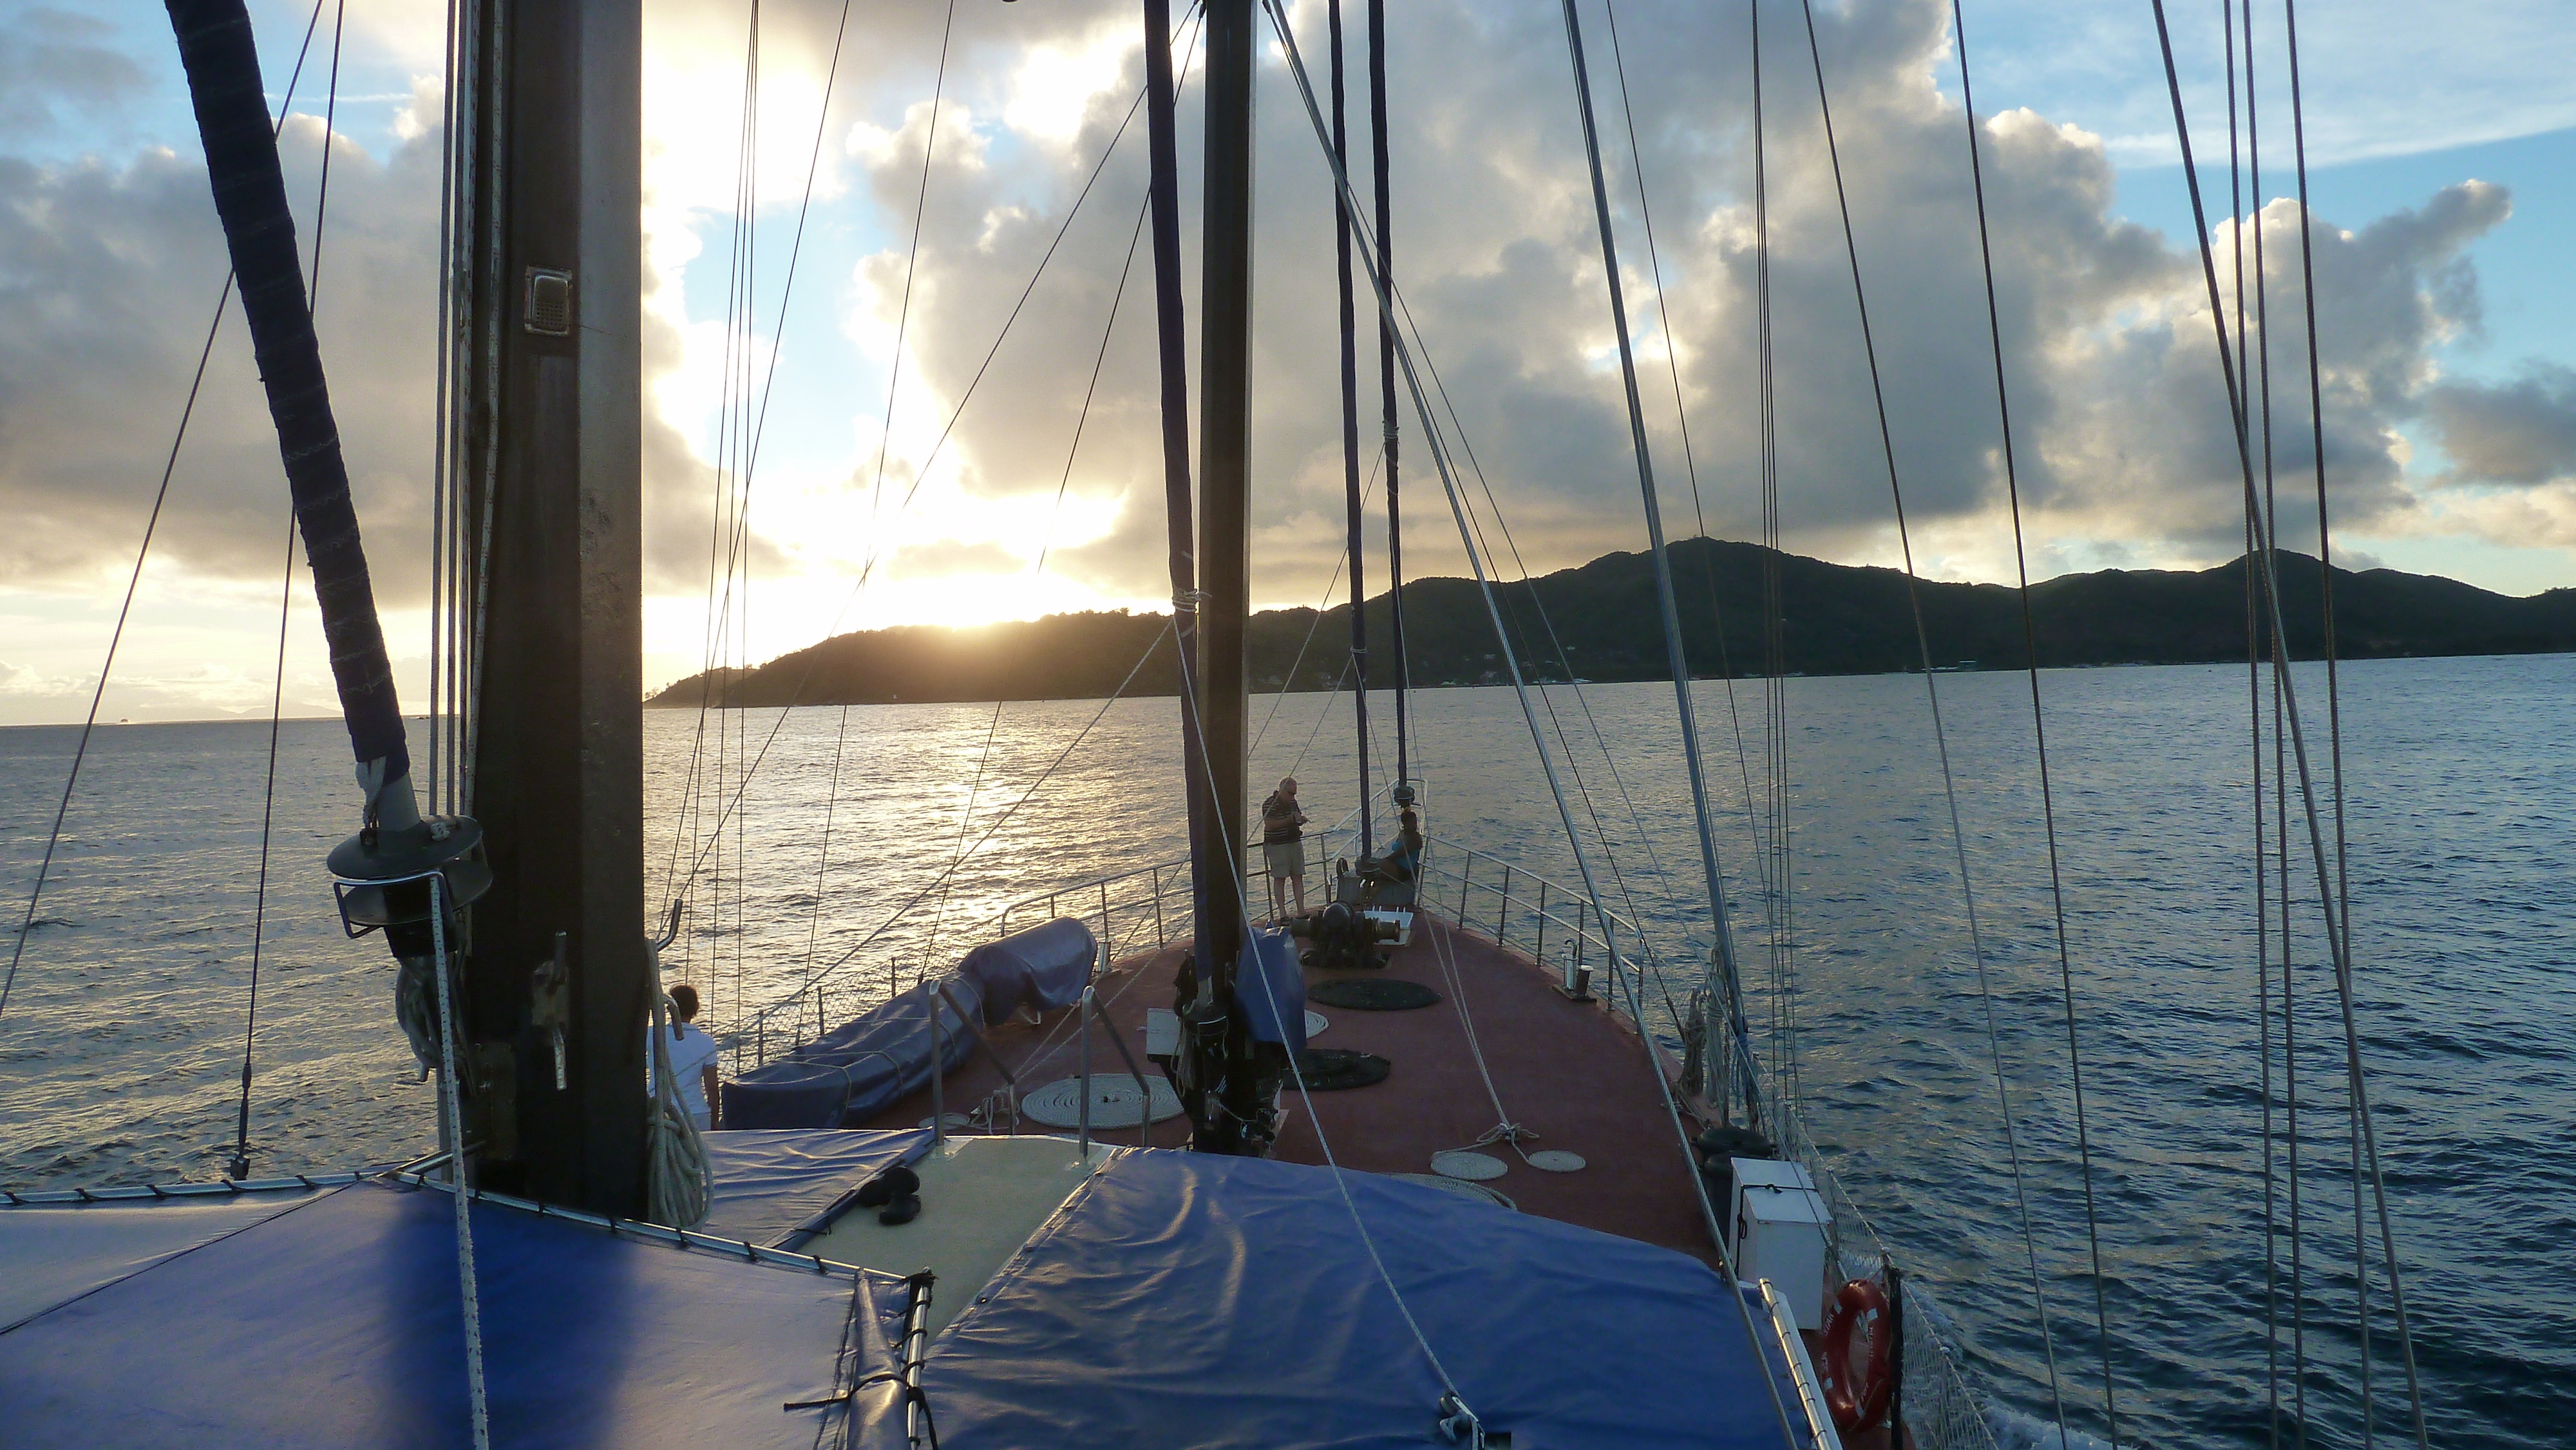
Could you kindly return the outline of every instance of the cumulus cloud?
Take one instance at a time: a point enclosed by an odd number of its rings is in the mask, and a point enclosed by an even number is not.
[[[54,167],[0,155],[0,257],[9,258],[0,290],[0,486],[13,526],[0,536],[0,574],[15,586],[85,590],[129,563],[227,273],[226,253],[201,160],[154,150],[121,165],[91,159]],[[426,569],[402,566],[425,555],[426,482],[432,415],[435,260],[425,244],[435,236],[438,183],[435,139],[407,142],[381,163],[345,137],[335,139],[316,322],[352,481],[382,591],[398,600]],[[278,452],[236,306],[218,335],[155,541],[155,556],[191,572],[226,577],[273,577],[289,509]],[[313,197],[322,149],[322,122],[297,115],[280,138],[290,196]],[[308,203],[297,227],[309,266],[316,240]]]
[[[765,12],[754,189],[767,247],[783,247],[810,172],[818,217],[794,303],[876,373],[782,392],[752,505],[751,567],[824,599],[873,555],[891,588],[1019,578],[1044,551],[1052,606],[1151,602],[1166,593],[1150,257],[1132,245],[1145,182],[1139,120],[1056,243],[1094,165],[1128,120],[1143,70],[1129,5],[1064,2],[959,10],[900,6],[842,45],[831,113],[822,113],[836,9]],[[1391,7],[1396,276],[1456,423],[1476,508],[1499,499],[1521,561],[1543,570],[1640,543],[1642,521],[1560,18],[1553,4],[1413,0]],[[2207,563],[2239,547],[2240,476],[2195,244],[2122,219],[2111,152],[2099,136],[2025,109],[1980,122],[2017,478],[2042,573],[2104,563]],[[201,163],[159,150],[116,161],[31,161],[0,142],[0,490],[15,525],[0,541],[0,576],[21,587],[92,591],[129,553],[224,270]],[[1670,527],[1748,537],[1760,521],[1751,76],[1746,1],[1631,0],[1615,65],[1604,26],[1588,30],[1657,475]],[[1816,16],[1901,478],[1925,559],[1950,575],[2008,576],[2004,464],[1962,113],[1942,92],[1946,8],[1935,0],[1852,0]],[[2428,420],[2453,465],[2446,484],[2518,487],[2525,512],[2562,503],[2576,383],[2551,372],[2492,389],[2443,380],[2434,359],[2480,320],[2467,248],[2510,214],[2501,188],[2467,181],[2383,219],[2314,220],[2327,466],[2340,528],[2392,532],[2506,527],[2459,496],[2432,511],[2410,481],[2407,426]],[[713,462],[749,414],[717,415],[729,348],[742,377],[817,366],[783,344],[769,281],[747,343],[721,320],[743,107],[740,15],[699,7],[655,13],[646,66],[647,589],[675,597],[702,589],[730,478]],[[1790,547],[1853,560],[1891,557],[1887,480],[1804,31],[1764,11],[1769,263],[1782,519]],[[418,80],[382,158],[337,140],[320,327],[362,513],[389,602],[416,599],[431,429],[438,85]],[[1337,568],[1343,506],[1330,192],[1310,129],[1272,47],[1259,80],[1254,551],[1264,602],[1312,602]],[[273,579],[284,504],[275,451],[237,321],[221,339],[157,549],[198,576]],[[2276,470],[2295,477],[2311,467],[2296,203],[2260,212]],[[26,11],[0,38],[0,79],[70,46],[57,89],[0,84],[0,137],[128,85],[99,37],[71,18]],[[1403,479],[1411,573],[1465,567],[1408,405]],[[1182,112],[1186,302],[1196,338],[1196,78]],[[949,67],[916,263],[910,238],[942,44]],[[284,139],[291,194],[311,196],[320,124],[296,119]],[[2240,269],[2253,313],[2253,227],[2215,233],[2230,310]],[[1361,295],[1362,438],[1376,437],[1372,319]],[[1295,6],[1302,47],[1323,85],[1323,6]],[[1642,169],[1656,227],[1649,257],[1635,173]],[[1351,115],[1364,138],[1367,83],[1355,67]],[[820,631],[832,608],[768,613]],[[418,35],[384,41],[412,73]],[[881,369],[901,366],[889,417]]]
[[[2437,480],[2448,486],[2487,484],[2522,486],[2550,484],[2576,477],[2576,370],[2538,364],[2517,380],[2505,384],[2442,383],[2429,390],[2427,414],[2452,465]]]

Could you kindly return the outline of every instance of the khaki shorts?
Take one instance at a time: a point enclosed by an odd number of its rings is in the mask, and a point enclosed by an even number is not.
[[[1304,872],[1303,840],[1292,841],[1264,843],[1264,851],[1267,873],[1274,879],[1302,879]]]

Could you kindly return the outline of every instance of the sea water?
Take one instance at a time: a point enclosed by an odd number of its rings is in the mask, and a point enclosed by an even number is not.
[[[1718,846],[1765,1092],[1793,1093],[1828,1160],[1904,1267],[1932,1293],[2007,1438],[2105,1433],[2105,1350],[2124,1443],[2266,1445],[2273,1388],[2325,1444],[2359,1439],[2362,1392],[2345,1018],[2327,955],[2305,807],[2291,761],[2288,937],[2299,1109],[2298,1233],[2292,1236],[2276,858],[2255,853],[2255,765],[2246,670],[2214,666],[2045,672],[2040,680],[2065,927],[2062,959],[2027,675],[1937,675],[1984,970],[1979,969],[1923,676],[1785,681],[1787,876],[1774,871],[1769,714],[1759,682],[1697,687]],[[2360,662],[2342,668],[2341,713],[2354,969],[2352,1004],[2432,1437],[2441,1443],[2559,1443],[2576,1417],[2576,1319],[2557,1270],[2576,1229],[2576,779],[2576,657]],[[379,942],[343,938],[319,861],[356,823],[344,732],[311,720],[280,731],[253,1033],[249,1029],[269,736],[266,722],[104,727],[95,734],[0,1027],[0,1187],[53,1187],[212,1178],[234,1151],[246,1036],[253,1172],[324,1170],[409,1157],[434,1143],[434,1107],[391,1020],[391,966]],[[1109,904],[1123,950],[1187,915],[1163,866],[1184,841],[1177,717],[1171,700],[647,713],[648,903],[687,902],[668,965],[700,988],[715,1029],[746,1062],[1011,924],[1098,910],[1097,876],[1133,868],[1168,893],[1160,924],[1125,882]],[[1579,838],[1613,907],[1644,918],[1668,975],[1648,984],[1648,1017],[1665,1035],[1713,940],[1670,686],[1619,684],[1532,693]],[[1416,692],[1409,754],[1432,834],[1530,874],[1580,879],[1521,709],[1508,689]],[[1294,772],[1316,826],[1344,825],[1358,794],[1349,696],[1256,697],[1255,789]],[[43,850],[78,730],[0,729],[0,881],[13,929]],[[2378,1434],[2412,1438],[2376,1217],[2363,1192]],[[2296,682],[2330,874],[2337,826],[2324,674],[2302,666]],[[2269,1255],[2260,1000],[2269,993],[2273,1042]],[[1372,772],[1382,788],[1394,754],[1393,700],[1372,696]],[[2269,880],[2270,979],[2256,973],[2256,871]],[[2277,826],[2271,747],[2263,747],[2263,813]],[[1496,898],[1470,887],[1467,912],[1481,924]]]

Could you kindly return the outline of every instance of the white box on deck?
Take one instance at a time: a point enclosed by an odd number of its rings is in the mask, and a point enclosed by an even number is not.
[[[1738,1274],[1746,1281],[1769,1279],[1795,1314],[1800,1330],[1822,1328],[1828,1268],[1830,1213],[1802,1166],[1770,1160],[1735,1159],[1736,1187],[1732,1234]]]
[[[1724,1206],[1728,1253],[1740,1254],[1746,1189],[1753,1187],[1814,1191],[1815,1183],[1809,1171],[1796,1161],[1762,1158],[1731,1158],[1730,1163],[1733,1185],[1733,1198]],[[1756,1276],[1746,1274],[1748,1280]]]

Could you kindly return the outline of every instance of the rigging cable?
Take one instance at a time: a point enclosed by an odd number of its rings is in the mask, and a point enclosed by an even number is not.
[[[2266,849],[2269,844],[2264,796],[2266,773],[2263,757],[2261,638],[2257,613],[2253,554],[2256,525],[2249,498],[2243,528],[2245,552],[2244,593],[2248,675],[2249,740],[2252,787],[2254,913],[2257,927],[2258,1033],[2264,1191],[2267,1429],[2270,1444],[2277,1447],[2280,1437],[2279,1292],[2270,1010],[2270,907]],[[2242,211],[2236,171],[2236,36],[2233,0],[2222,0],[2230,149],[2231,240],[2236,242],[2237,321],[2240,340],[2245,333],[2241,225],[2234,220]],[[2249,120],[2253,102],[2252,2],[2245,4],[2245,69]],[[2269,452],[2269,384],[2267,364],[2264,381],[2267,459]],[[2260,207],[2259,162],[2254,187]],[[2268,321],[2264,346],[2268,363]],[[2284,879],[2284,912],[2288,885]]]
[[[1351,258],[1351,216],[1336,197],[1334,206],[1339,347],[1339,375],[1346,500],[1347,561],[1351,579],[1351,673],[1354,678],[1354,743],[1358,779],[1360,852],[1364,859],[1374,851],[1369,778],[1368,653],[1363,566],[1363,499],[1359,465],[1357,370]],[[1333,147],[1338,161],[1348,169],[1343,36],[1340,0],[1327,0],[1330,55],[1329,84],[1332,106]]]
[[[1975,113],[1961,0],[1951,0],[1962,82],[1963,117],[1966,126],[1998,406],[2001,453],[2011,511],[2039,781],[2047,843],[2055,941],[2068,1034],[2071,1082],[2104,1386],[2107,1431],[2114,1450],[2119,1443],[2115,1388],[2110,1361],[2111,1344],[2077,1030],[2077,1020],[2039,675],[2040,666],[2024,542],[2006,374],[1978,141],[1981,128]]]
[[[2312,260],[2308,231],[2303,121],[2298,130],[2297,166],[2302,210],[2301,246],[2308,334],[2318,522],[2321,618],[2327,677],[2331,796],[2334,816],[2334,866],[2343,920],[2346,952],[2340,985],[2347,1036],[2348,1098],[2348,1115],[2354,1199],[2356,1274],[2359,1314],[2365,1445],[2370,1441],[2373,1417],[2372,1338],[2368,1296],[2367,1237],[2361,1207],[2364,1184],[2363,1131],[2367,1114],[2349,984],[2351,894],[2348,870],[2338,669],[2328,503],[2325,490],[2319,361],[2316,351]],[[2370,1166],[2393,1294],[2399,1291],[2394,1247],[2373,1145]],[[2295,121],[2299,121],[2294,4],[2284,1],[2289,33]],[[2398,1321],[2411,1394],[2415,1389],[2415,1367],[2400,1296]],[[2272,487],[2267,363],[2266,372],[2266,488]],[[2414,1409],[2419,1439],[2424,1432],[2419,1396]],[[2258,212],[2256,236],[2258,260],[2262,237]],[[2270,511],[2277,531],[2277,505]]]
[[[226,1175],[237,1181],[249,1177],[248,1135],[258,1001],[264,940],[265,906],[273,832],[276,772],[294,571],[300,538],[290,509],[281,590],[277,658],[266,759],[250,972],[246,1003],[244,1049],[239,1080],[236,1145]],[[318,287],[327,217],[330,147],[335,128],[338,72],[346,0],[339,0],[336,15],[307,297],[308,315],[318,315]]]
[[[996,817],[965,855],[970,859],[1045,785],[1126,692],[1147,661],[1173,631],[1169,624],[1152,639],[1111,695],[1015,802]],[[764,1021],[783,1007],[799,1005],[804,993],[851,961],[943,885],[958,865],[953,865],[899,905],[875,927],[819,972],[808,974],[796,988],[754,1014],[754,1021]]]
[[[1465,508],[1465,500],[1437,431],[1428,397],[1413,367],[1411,356],[1398,337],[1395,350],[1425,434],[1442,487],[1458,526],[1462,546],[1483,597],[1537,756],[1566,835],[1576,854],[1576,862],[1594,909],[1603,922],[1603,936],[1613,968],[1614,981],[1618,976],[1615,940],[1589,858],[1584,855],[1552,756],[1547,751],[1508,632],[1504,628],[1491,582],[1486,573],[1483,555],[1476,546]],[[1356,198],[1340,158],[1333,153],[1325,124],[1282,0],[1261,0],[1268,13],[1317,142],[1333,172],[1332,179],[1346,210],[1356,222]],[[1660,1070],[1652,1073],[1676,1135],[1676,1143],[1689,1172],[1693,1190],[1707,1228],[1725,1266],[1729,1282],[1733,1281],[1733,1263],[1725,1248],[1715,1209],[1709,1200],[1707,1188],[1697,1172],[1695,1157],[1669,1082]],[[1391,281],[1373,266],[1369,268],[1369,277],[1383,322],[1392,318],[1396,308],[1396,298]],[[1732,1295],[1750,1346],[1759,1354],[1759,1337],[1754,1326],[1751,1311],[1740,1295]],[[1789,1432],[1789,1416],[1780,1401],[1777,1385],[1766,1376],[1765,1383],[1781,1425],[1784,1441],[1796,1450]],[[1306,1094],[1301,1071],[1298,1078],[1301,1095],[1306,1097],[1309,1116],[1313,1119],[1311,1096]],[[1337,1170],[1335,1180],[1349,1203],[1347,1188]],[[1375,1250],[1362,1223],[1363,1241],[1368,1243],[1374,1262]],[[1185,661],[1184,702],[1190,700]],[[1420,1340],[1419,1329],[1415,1325],[1417,1339],[1429,1355],[1428,1342]],[[1268,991],[1267,975],[1256,974]],[[1360,1220],[1355,1206],[1351,1208],[1355,1223]],[[1240,895],[1242,888],[1239,879],[1235,887]],[[1321,1142],[1320,1121],[1315,1120]],[[1437,1356],[1432,1356],[1434,1367],[1438,1368]],[[1632,995],[1631,1008],[1637,1005]],[[1568,18],[1572,17],[1569,0]],[[1717,904],[1722,912],[1722,898]]]
[[[1094,399],[1146,219],[1144,211],[1140,210],[1113,296],[1067,452],[1067,458],[1050,511],[1048,525],[1030,575],[1032,585],[1041,578]],[[973,812],[989,764],[1005,701],[995,700],[988,728],[961,816],[954,861],[943,882],[922,953],[923,971],[929,970],[943,925],[955,871],[963,867]],[[1104,947],[1107,924],[1104,919]]]
[[[1742,996],[1711,815],[1687,664],[1681,642],[1680,623],[1639,389],[1576,4],[1574,0],[1563,0],[1562,10],[1589,170],[1602,261],[1618,343],[1631,441],[1652,555],[1668,665],[1672,674],[1699,846],[1715,937],[1714,962],[1728,994],[1728,1009],[1740,1023]]]
[[[1393,320],[1379,313],[1379,356],[1382,448],[1387,478],[1388,557],[1391,642],[1394,661],[1396,784],[1410,783],[1409,657],[1404,628],[1402,550],[1399,489],[1400,419],[1394,357],[1395,333]],[[1377,272],[1392,287],[1391,226],[1391,189],[1384,0],[1367,0],[1372,166]]]
[[[2300,212],[2300,250],[2312,448],[2318,518],[2322,624],[2326,660],[2337,893],[2349,906],[2337,644],[2322,422],[2321,376],[2311,230],[2312,226],[2304,137],[2304,118],[2295,17],[2295,0],[2284,0],[2287,63],[2292,103],[2294,153]],[[2412,1395],[2415,1391],[2411,1342],[2407,1337],[2400,1294],[2398,1320]],[[2382,1192],[2383,1240],[2388,1252],[2392,1286],[2396,1284],[2393,1236],[2387,1233]],[[2419,1445],[2425,1434],[2419,1393],[2413,1398]],[[2286,808],[2282,809],[2282,858],[2288,857]],[[2302,1373],[2298,1402],[2304,1444],[2304,1377]],[[2285,956],[2284,1009],[2286,1018],[2289,999]],[[2294,1172],[2292,1184],[2294,1206],[2298,1187]],[[2303,1337],[2299,1367],[2304,1370]],[[2296,1150],[2294,1112],[2292,1150]]]
[[[1150,200],[1140,206],[1107,319],[1068,451],[1067,461],[1050,514],[1048,530],[1041,540],[1041,547],[1032,571],[1032,580],[1042,576],[1046,559],[1051,550],[1053,532],[1078,454],[1079,447],[1112,337],[1125,287],[1132,272],[1132,266],[1150,205]],[[997,732],[1004,702],[996,700],[982,750],[978,754],[977,768],[961,818],[956,855],[948,872],[943,874],[939,900],[923,951],[923,971],[927,971],[931,954],[935,951],[936,943],[950,895],[947,882],[953,879],[953,873],[963,866],[969,850],[966,838],[972,823],[972,813],[989,760],[992,744]],[[836,734],[835,763],[827,798],[827,810],[821,856],[824,860],[819,860],[813,919],[809,926],[809,940],[805,969],[810,975],[824,892],[823,881],[824,863],[827,859],[833,798],[837,796],[840,764],[848,717],[848,707],[844,704]],[[1117,140],[1114,136],[1110,148],[1105,150],[1100,164],[1105,165],[1109,152],[1114,149]],[[917,214],[915,242],[917,248],[920,219]],[[881,486],[883,462],[881,453],[879,464],[879,481]],[[928,159],[926,155],[924,186],[926,191]],[[891,392],[887,417],[891,420]],[[1096,179],[1099,169],[1097,165],[1092,176]],[[1128,119],[1132,120],[1134,109],[1132,105]],[[1057,240],[1061,240],[1063,233],[1059,231]],[[911,283],[907,276],[907,293]],[[1126,123],[1122,122],[1121,135]]]
[[[1767,823],[1769,834],[1764,844],[1769,860],[1766,920],[1775,1039],[1776,1095],[1792,1105],[1797,1098],[1794,972],[1789,950],[1793,911],[1787,792],[1789,780],[1785,616],[1779,569],[1782,541],[1776,432],[1776,388],[1768,226],[1767,147],[1758,0],[1748,4],[1755,232],[1758,469],[1764,554],[1762,560]]]
[[[1522,576],[1521,583],[1528,584],[1532,576],[1485,474],[1436,363],[1423,345],[1419,327],[1412,318],[1403,295],[1390,284],[1387,290],[1392,300],[1391,316],[1401,320],[1401,326],[1411,331],[1419,353],[1419,366],[1430,381],[1433,396],[1438,398],[1441,410],[1458,434],[1458,443],[1470,472],[1494,513],[1496,525]],[[1533,586],[1525,591],[1564,673],[1570,681],[1586,721],[1603,751],[1613,779],[1627,804],[1631,822],[1636,826],[1657,876],[1666,881],[1668,897],[1671,889],[1651,837],[1646,834],[1607,745],[1580,682],[1570,663],[1570,658],[1541,599]],[[1595,835],[1601,839],[1604,857],[1621,897],[1628,902],[1632,917],[1641,920],[1615,852],[1611,850],[1596,807],[1551,695],[1543,689],[1539,699],[1548,711],[1552,729],[1567,753],[1569,769],[1574,773],[1578,793],[1587,816],[1593,823]],[[1471,527],[1479,544],[1491,551],[1481,522],[1470,503],[1466,508],[1467,527]],[[1658,984],[1662,985],[1660,957],[1650,940],[1641,935],[1640,940],[1658,973]],[[1429,413],[1426,402],[1424,415],[1427,428],[1434,434],[1439,435],[1438,419]],[[1668,988],[1664,991],[1668,1007],[1678,1023],[1678,1009],[1672,1005]],[[1515,623],[1518,619],[1518,606],[1506,605],[1506,611]],[[1435,462],[1447,462],[1446,453],[1435,455]],[[1404,360],[1408,366],[1414,365],[1416,358],[1409,354]],[[1440,437],[1434,436],[1435,448],[1442,447]],[[1739,1024],[1738,1040],[1743,1041]],[[1571,843],[1579,850],[1578,840]]]
[[[22,919],[5,976],[0,976],[0,1016],[5,1014],[46,883],[118,650],[175,470],[223,318],[233,296],[237,276],[228,269],[165,462],[93,694]],[[321,13],[323,0],[316,0],[300,51],[271,133],[275,139],[292,107],[297,83]]]
[[[440,220],[436,325],[434,351],[433,450],[430,474],[430,557],[428,581],[428,673],[424,796],[432,814],[439,814],[441,783],[453,790],[453,772],[442,768],[442,751],[453,732],[443,733],[442,660],[448,504],[447,487],[451,352],[449,337],[452,296],[456,111],[455,86],[459,18],[457,0],[446,0],[441,79]]]
[[[2262,634],[2258,619],[2254,553],[2257,525],[2249,498],[2244,523],[2244,591],[2248,676],[2249,739],[2252,789],[2254,914],[2257,927],[2256,954],[2264,1199],[2267,1425],[2269,1442],[2277,1448],[2280,1437],[2280,1271],[2277,1232],[2278,1198],[2272,1067],[2270,886],[2267,871],[2266,769],[2264,760]],[[2234,32],[2229,0],[2222,0],[2222,24],[2228,35],[2231,135],[2231,196],[2234,200]],[[2294,1386],[2300,1422],[2304,1423],[2304,1333],[2294,1334]],[[2296,1183],[2292,1181],[2293,1320],[2303,1330],[2303,1306],[2298,1303],[2295,1270],[2301,1226],[2295,1206]],[[2288,962],[2286,851],[2286,810],[2281,813],[2283,838],[2282,945],[2286,977]],[[2249,115],[2252,95],[2252,0],[2244,8]],[[2265,378],[2266,450],[2270,450],[2268,365]],[[2291,1061],[2292,1094],[2295,1099],[2295,1061]],[[2274,750],[2278,754],[2278,721],[2275,717]],[[2238,322],[2241,337],[2244,319],[2240,307]],[[2268,321],[2264,346],[2268,361]],[[2259,171],[2255,182],[2259,210]]]
[[[1857,252],[1856,239],[1814,23],[1812,0],[1801,0],[1825,141],[1843,229],[1861,335],[1905,571],[1907,598],[1926,690],[1974,962],[1985,1019],[2017,1209],[2041,1341],[2049,1371],[2050,1392],[2063,1448],[2071,1444],[2025,1181],[1978,910],[1965,845],[1957,789],[1919,595],[1919,587],[1883,385]]]
[[[1678,339],[1671,322],[1657,241],[1617,24],[1615,0],[1604,0],[1604,10],[1638,197],[1639,212],[1649,253],[1650,271],[1674,396],[1676,421],[1690,487],[1697,537],[1715,544],[1707,525],[1681,381],[1678,372]],[[1723,618],[1717,605],[1715,549],[1711,548],[1708,568],[1702,574],[1708,612],[1717,641],[1720,667],[1742,790],[1749,837],[1760,841],[1753,814],[1753,795]],[[1756,856],[1767,883],[1770,864],[1766,856]]]
[[[898,515],[907,508],[955,430],[1049,265],[1144,100],[1142,88],[1079,192],[958,401],[896,508]],[[788,715],[783,708],[736,784],[734,795],[719,814],[718,830],[741,803],[751,779],[765,761]],[[831,638],[867,588],[881,556],[881,544],[873,538],[859,576],[824,630],[825,639]],[[677,891],[677,881],[693,881],[707,862],[707,850],[698,851],[685,878],[677,870],[678,840],[675,836],[672,867],[666,879],[666,890]],[[800,701],[821,659],[821,652],[808,650],[804,669],[789,696],[791,710]],[[1191,7],[1197,21],[1204,21],[1203,7]],[[1189,48],[1195,50],[1197,32],[1195,21]],[[1177,80],[1186,84],[1186,71]]]
[[[2327,862],[2325,834],[2286,652],[2276,644],[2284,635],[2276,556],[2267,521],[2258,544],[2264,572],[2268,623],[2276,641],[2274,674],[2282,696],[2287,731],[2299,772],[2303,808],[2344,1030],[2345,1060],[2350,1108],[2358,1122],[2379,1221],[2383,1256],[2419,1447],[2428,1444],[2420,1384],[2386,1199],[2384,1179],[2359,1051],[2359,1036],[2353,996],[2348,903]],[[2206,290],[2228,399],[2236,414],[2241,482],[2250,500],[2255,490],[2250,449],[2244,446],[2244,401],[2230,351],[2206,215],[2192,154],[2170,31],[2162,0],[2152,0],[2185,179],[2192,203]],[[2292,62],[2294,119],[2300,114],[2295,58]],[[2309,364],[2314,371],[2319,362],[2311,346]],[[2294,31],[2289,51],[2295,57]]]

